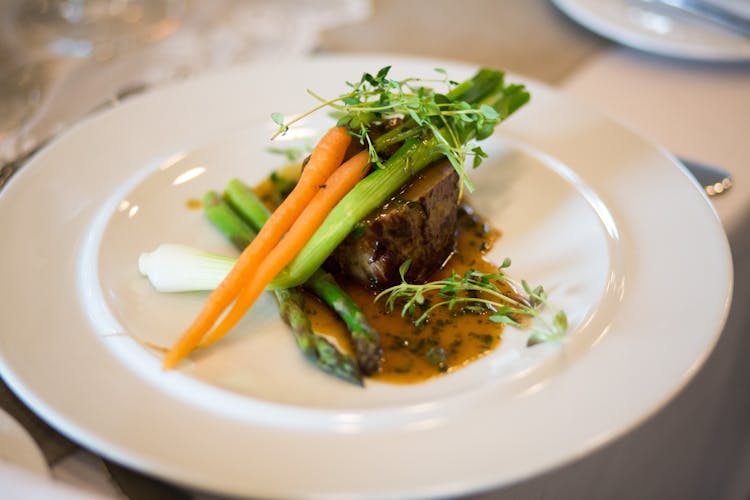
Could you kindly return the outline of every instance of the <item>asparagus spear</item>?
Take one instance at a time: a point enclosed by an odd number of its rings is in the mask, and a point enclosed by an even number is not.
[[[336,282],[334,276],[319,267],[303,285],[319,297],[335,311],[345,323],[350,334],[357,361],[363,374],[371,375],[379,370],[382,358],[382,351],[379,334],[369,324],[360,308]],[[232,179],[227,185],[224,194],[226,201],[242,219],[256,230],[259,230],[269,217],[270,213],[253,192],[239,179]]]
[[[380,369],[383,353],[378,332],[371,327],[364,314],[359,307],[346,292],[341,289],[331,274],[319,268],[304,285],[319,297],[334,310],[345,323],[350,334],[353,346],[360,370],[366,375],[372,375]]]
[[[364,385],[361,372],[356,361],[341,352],[324,337],[315,333],[312,329],[310,321],[303,308],[304,299],[300,291],[296,288],[274,290],[273,293],[279,305],[280,314],[291,328],[298,346],[304,355],[324,371],[357,385]]]
[[[300,291],[294,288],[273,290],[273,293],[278,304],[281,317],[291,328],[297,345],[304,355],[321,369],[351,383],[363,385],[362,375],[356,362],[350,357],[343,354],[325,338],[315,333],[304,310],[304,300]],[[256,232],[243,221],[221,197],[217,192],[209,191],[203,196],[203,204],[206,215],[227,238],[240,250],[244,249],[256,235]]]

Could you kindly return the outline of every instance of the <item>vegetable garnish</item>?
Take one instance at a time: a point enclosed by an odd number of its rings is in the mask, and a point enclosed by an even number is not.
[[[438,308],[445,307],[465,313],[488,313],[490,321],[521,327],[523,319],[536,319],[540,325],[531,331],[527,344],[531,346],[539,343],[562,340],[567,329],[567,318],[563,310],[558,311],[550,324],[539,312],[547,304],[547,296],[542,286],[533,288],[523,279],[519,284],[503,271],[512,263],[507,257],[494,273],[485,273],[471,269],[462,274],[454,273],[447,278],[422,284],[409,284],[404,277],[410,264],[407,260],[399,270],[403,282],[384,290],[376,296],[376,301],[385,298],[387,307],[392,311],[400,303],[402,316],[417,316],[414,321],[417,326],[429,320],[431,312]],[[523,289],[528,297],[521,297],[515,290]],[[503,284],[513,292],[507,292],[502,289]]]
[[[207,331],[212,328],[225,309],[240,295],[245,284],[271,249],[275,247],[285,233],[321,188],[333,171],[341,165],[346,151],[352,138],[343,127],[333,127],[323,137],[314,149],[310,159],[296,187],[272,215],[270,219],[250,245],[245,249],[227,277],[222,282],[210,295],[199,314],[177,342],[168,352],[163,363],[164,368],[169,369],[173,368],[199,345]]]
[[[214,290],[226,277],[236,262],[235,258],[215,254],[184,245],[171,243],[161,243],[154,251],[141,253],[138,260],[138,265],[140,273],[148,278],[151,284],[158,292],[210,291]]]
[[[247,284],[239,295],[233,307],[214,330],[207,335],[202,343],[203,346],[209,345],[223,337],[242,317],[257,299],[271,281],[297,254],[317,229],[334,206],[365,176],[369,169],[369,157],[366,151],[362,151],[347,161],[334,171],[297,219],[283,238],[258,266]]]

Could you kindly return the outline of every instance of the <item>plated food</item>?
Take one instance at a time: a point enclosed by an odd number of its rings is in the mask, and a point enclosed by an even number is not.
[[[207,221],[203,211],[186,209],[186,202],[239,176],[251,187],[261,183],[282,160],[266,148],[277,126],[267,116],[278,110],[289,116],[311,105],[299,82],[334,97],[351,76],[393,63],[392,76],[429,75],[439,66],[462,81],[477,72],[472,65],[407,57],[357,54],[243,66],[142,95],[84,122],[56,140],[13,177],[0,194],[0,226],[5,230],[0,266],[5,294],[0,302],[3,335],[0,362],[2,378],[30,408],[61,432],[105,457],[181,484],[232,496],[269,497],[334,496],[385,497],[458,496],[508,485],[581,457],[633,428],[671,399],[701,366],[721,331],[731,295],[731,255],[720,223],[704,194],[664,151],[620,124],[553,89],[521,77],[533,99],[481,144],[489,158],[469,174],[476,188],[470,199],[475,210],[503,233],[486,257],[496,264],[511,256],[511,274],[545,286],[553,306],[565,310],[569,329],[564,342],[526,347],[529,332],[507,328],[498,347],[463,368],[418,384],[367,383],[367,389],[343,382],[304,362],[271,294],[265,292],[230,334],[181,363],[179,370],[162,370],[163,352],[143,348],[140,338],[169,348],[202,307],[206,292],[160,293],[133,268],[141,253],[167,240],[226,256],[237,256],[233,245]],[[304,148],[334,121],[318,113],[273,142],[274,149]],[[664,210],[663,185],[670,185],[670,210]],[[209,468],[204,457],[218,457]]]
[[[197,318],[165,355],[164,368],[174,368],[196,349],[213,344],[233,328],[266,288],[271,290],[300,350],[323,370],[360,385],[364,375],[415,373],[414,364],[423,366],[421,373],[445,373],[484,353],[499,343],[502,325],[521,326],[526,320],[537,317],[547,298],[541,285],[532,289],[524,280],[515,284],[505,272],[511,260],[492,267],[481,256],[491,248],[491,230],[464,201],[463,193],[475,190],[464,168],[478,168],[487,154],[472,141],[489,137],[497,125],[525,104],[530,98],[523,85],[505,83],[504,73],[484,68],[462,83],[450,79],[443,68],[434,70],[439,78],[389,79],[390,65],[374,73],[364,73],[344,94],[329,100],[313,94],[322,103],[312,111],[331,107],[339,120],[321,138],[294,175],[286,177],[275,171],[257,194],[237,178],[228,185],[223,196],[211,190],[202,197],[207,216],[242,253],[229,270],[221,274]],[[351,335],[343,340],[353,357],[319,333],[320,326],[311,322],[300,287],[304,286],[338,313]],[[139,258],[139,268],[159,288],[164,272],[181,253],[201,254],[169,245]],[[566,315],[560,310],[551,325],[534,330],[528,344],[561,338],[567,327]],[[310,111],[288,121],[277,112],[271,117],[280,126],[272,138],[283,135]],[[398,314],[406,321],[380,324],[389,338],[384,346],[372,320]],[[203,277],[202,262],[171,271],[183,278],[196,274]],[[373,295],[353,290],[355,301],[336,280],[373,290]],[[202,283],[180,287],[180,291],[200,289]],[[443,91],[426,86],[433,83],[443,84]],[[371,307],[382,298],[383,308]],[[472,244],[480,250],[469,256]],[[208,265],[221,260],[211,256]]]

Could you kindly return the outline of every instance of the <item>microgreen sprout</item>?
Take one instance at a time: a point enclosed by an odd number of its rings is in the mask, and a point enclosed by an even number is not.
[[[279,126],[279,130],[277,132],[274,136],[286,133],[289,127],[285,124],[285,120],[284,115],[278,112],[271,113],[272,120]]]
[[[413,323],[418,326],[426,322],[435,309],[443,307],[468,313],[487,314],[490,321],[521,327],[523,319],[536,319],[535,325],[526,344],[530,346],[543,342],[560,341],[567,331],[567,318],[563,310],[558,311],[550,322],[540,313],[547,303],[547,295],[542,286],[532,288],[525,280],[516,283],[505,271],[510,265],[510,259],[506,258],[494,273],[485,273],[471,269],[462,274],[453,273],[450,277],[422,284],[412,284],[407,282],[405,276],[410,264],[408,260],[399,268],[402,282],[381,292],[376,297],[376,301],[386,298],[386,306],[391,312],[400,304],[402,316],[417,316]],[[502,289],[502,283],[506,283],[512,292],[507,292]],[[514,291],[521,289],[526,293],[525,297]]]
[[[466,144],[466,138],[472,136],[480,140],[490,135],[496,126],[505,116],[493,106],[493,102],[470,103],[464,98],[471,87],[449,79],[446,70],[435,67],[437,77],[433,79],[409,78],[398,80],[389,78],[390,65],[382,68],[375,74],[363,73],[359,81],[346,83],[350,91],[332,99],[327,99],[308,89],[309,94],[321,103],[317,107],[286,121],[281,113],[272,113],[271,118],[279,126],[272,139],[286,132],[292,124],[323,108],[331,108],[338,125],[347,127],[349,131],[369,152],[372,164],[379,168],[384,168],[384,162],[379,153],[383,142],[392,141],[395,136],[402,140],[417,134],[431,133],[435,140],[435,151],[444,155],[458,172],[463,184],[472,192],[473,187],[464,172],[464,164],[471,157],[473,168],[478,167],[487,155],[480,147]],[[373,137],[373,127],[383,123],[392,118],[404,119],[404,129],[381,140]],[[425,84],[438,84],[445,88],[445,92],[438,92]]]

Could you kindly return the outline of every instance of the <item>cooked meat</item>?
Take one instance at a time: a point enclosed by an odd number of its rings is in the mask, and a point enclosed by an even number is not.
[[[380,208],[369,214],[340,245],[328,260],[327,267],[333,271],[347,276],[367,286],[375,288],[383,288],[400,282],[399,268],[408,258],[412,261],[406,276],[410,282],[423,282],[441,266],[453,251],[456,226],[456,212],[459,194],[458,176],[451,164],[445,159],[426,168],[399,193]]]

